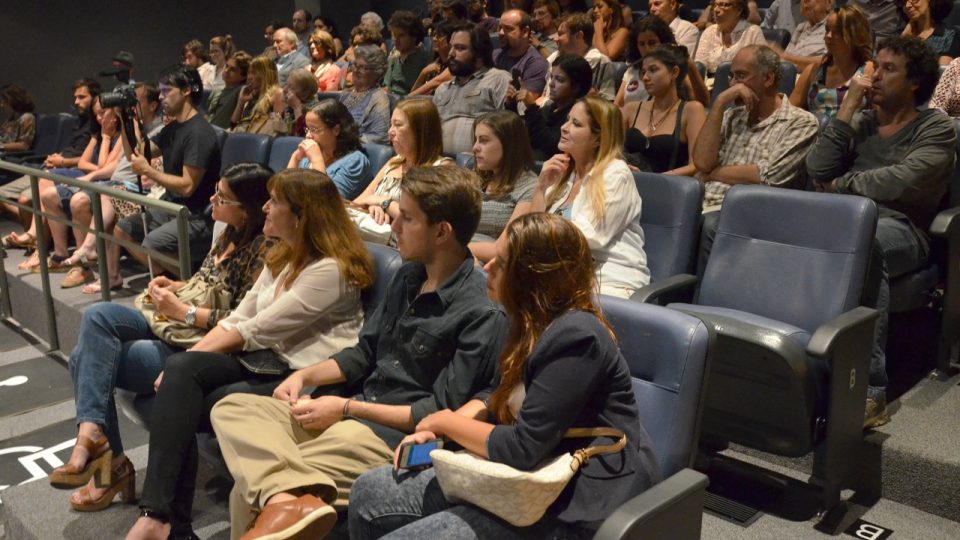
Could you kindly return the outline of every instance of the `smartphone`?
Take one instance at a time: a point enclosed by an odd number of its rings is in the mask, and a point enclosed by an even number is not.
[[[515,71],[512,74],[512,80],[511,84],[515,89],[519,90],[521,86],[520,77],[519,73]]]
[[[421,444],[405,443],[401,446],[398,464],[398,468],[403,469],[421,469],[431,467],[432,463],[429,453],[435,449],[439,449],[443,447],[443,441],[440,439],[435,439]]]

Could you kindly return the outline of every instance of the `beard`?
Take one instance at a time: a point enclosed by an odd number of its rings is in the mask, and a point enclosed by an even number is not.
[[[448,64],[448,69],[450,70],[451,74],[458,77],[471,75],[475,71],[473,65],[465,63],[460,62],[456,60],[450,60]]]

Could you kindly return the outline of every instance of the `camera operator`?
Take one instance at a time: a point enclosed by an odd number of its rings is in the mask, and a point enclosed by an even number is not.
[[[192,263],[196,265],[203,259],[210,246],[212,234],[212,221],[203,213],[219,179],[220,161],[220,149],[215,131],[196,108],[202,97],[202,85],[198,71],[178,64],[162,73],[159,80],[159,87],[164,113],[175,119],[151,141],[163,158],[163,171],[154,168],[141,153],[130,148],[127,137],[123,137],[124,148],[134,172],[145,176],[166,189],[163,200],[184,205],[190,210],[188,229]],[[176,216],[165,212],[147,208],[145,219],[138,213],[118,221],[117,236],[123,239],[139,242],[146,248],[175,256],[178,248]],[[132,251],[131,256],[145,266],[149,265],[147,253]],[[167,270],[179,275],[179,269],[160,265]]]

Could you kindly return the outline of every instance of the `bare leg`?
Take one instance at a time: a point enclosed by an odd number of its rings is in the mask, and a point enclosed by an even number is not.
[[[67,241],[68,226],[54,220],[49,220],[48,222],[53,240],[54,248],[53,254],[63,257],[69,256]],[[59,194],[53,185],[41,191],[40,196],[41,209],[45,212],[65,219],[67,216],[61,207]]]
[[[89,196],[81,191],[75,194],[71,197],[70,204],[72,219],[75,224],[82,225],[90,224],[93,229],[91,207]],[[84,230],[78,227],[74,227],[73,232],[76,244],[78,248],[84,244],[87,234]],[[94,238],[96,235],[89,235]]]

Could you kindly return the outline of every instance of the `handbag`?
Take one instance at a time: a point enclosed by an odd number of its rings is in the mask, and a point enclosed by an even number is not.
[[[466,451],[456,452],[439,449],[430,452],[437,479],[447,500],[452,503],[470,503],[498,516],[514,526],[523,527],[534,524],[541,519],[550,505],[554,502],[582,465],[593,456],[618,452],[626,446],[627,438],[623,432],[614,428],[600,427],[596,428],[571,428],[564,433],[564,438],[581,438],[603,436],[620,437],[616,443],[585,448],[553,458],[531,471],[522,471],[501,463],[493,462]]]
[[[148,293],[144,291],[134,299],[135,306],[143,315],[152,332],[160,339],[170,345],[180,348],[188,348],[196,344],[206,334],[207,330],[188,325],[182,321],[169,319],[159,312]],[[189,305],[216,310],[230,309],[232,295],[218,284],[211,284],[200,279],[191,279],[175,293],[178,299]]]
[[[235,359],[246,369],[252,373],[257,375],[276,376],[282,375],[290,371],[289,364],[273,350],[269,349],[258,350],[240,353],[234,355]]]

